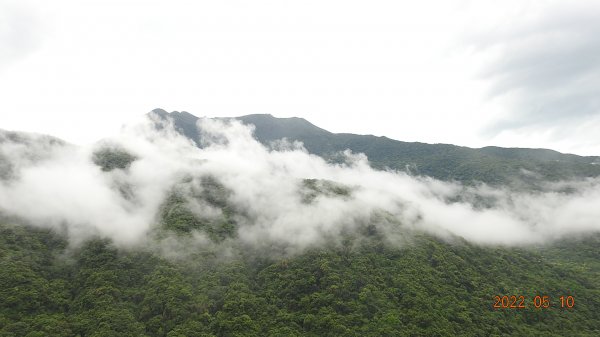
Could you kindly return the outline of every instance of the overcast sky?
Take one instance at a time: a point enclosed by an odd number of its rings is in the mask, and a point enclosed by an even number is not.
[[[88,143],[115,132],[124,123],[158,107],[168,110],[186,111],[199,116],[233,116],[267,112],[278,117],[300,116],[329,131],[384,135],[398,140],[456,144],[477,147],[488,145],[549,148],[580,154],[600,156],[600,2],[586,1],[351,1],[284,1],[132,1],[0,0],[0,128],[53,134],[74,143]]]

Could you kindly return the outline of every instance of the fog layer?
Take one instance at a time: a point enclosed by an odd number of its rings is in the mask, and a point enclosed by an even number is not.
[[[234,239],[250,245],[283,245],[295,250],[315,245],[368,225],[374,226],[392,245],[403,232],[423,231],[447,238],[458,236],[478,244],[520,245],[549,242],[568,236],[600,231],[600,181],[596,179],[548,184],[545,190],[528,193],[480,185],[475,187],[411,176],[403,172],[379,171],[371,168],[363,154],[344,153],[345,164],[333,164],[304,150],[301,144],[281,141],[266,148],[252,137],[252,128],[235,121],[200,120],[198,124],[204,143],[201,149],[176,132],[168,122],[151,118],[123,128],[119,136],[101,141],[90,147],[75,147],[49,137],[0,132],[0,213],[27,223],[66,231],[74,243],[95,235],[107,237],[122,245],[137,245],[145,243],[160,222],[161,209],[168,195],[175,190],[183,190],[191,210],[200,216],[216,217],[223,211],[194,197],[202,193],[201,187],[190,193],[203,177],[215,178],[227,191],[227,203],[232,207],[237,230]],[[133,161],[120,168],[104,169],[94,161],[94,154],[107,147],[131,154]],[[307,198],[306,179],[316,179],[317,186],[337,186],[342,192],[329,193],[322,188]]]

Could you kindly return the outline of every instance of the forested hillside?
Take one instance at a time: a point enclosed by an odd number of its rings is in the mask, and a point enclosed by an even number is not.
[[[569,248],[521,249],[483,248],[463,242],[448,244],[427,236],[418,236],[402,247],[389,247],[378,241],[376,235],[358,245],[353,245],[350,238],[343,246],[315,249],[293,258],[271,258],[264,252],[236,252],[233,256],[221,257],[214,251],[197,251],[184,258],[165,258],[151,248],[128,250],[118,249],[106,240],[94,239],[75,249],[67,249],[65,240],[52,231],[2,224],[0,240],[0,336],[407,336],[597,336],[600,331],[600,256],[597,249],[600,238],[566,242]],[[523,295],[527,309],[493,309],[495,295]],[[537,296],[550,295],[551,307],[535,309],[533,299]],[[559,296],[574,296],[574,308],[561,308]]]
[[[399,182],[414,185],[431,199],[409,199],[410,189],[400,191],[406,199],[391,200],[400,210],[385,209],[378,189],[361,200],[357,194],[369,188],[331,180],[309,177],[294,179],[276,170],[275,163],[269,162],[267,175],[261,178],[262,167],[242,166],[251,173],[243,186],[227,185],[224,179],[241,173],[216,175],[229,167],[219,165],[212,175],[196,172],[210,160],[194,158],[189,166],[178,167],[147,232],[131,241],[120,240],[131,224],[123,223],[113,231],[79,232],[89,216],[60,204],[70,200],[53,187],[49,196],[59,196],[49,204],[81,222],[72,224],[50,212],[48,217],[26,218],[39,204],[15,216],[0,204],[0,276],[0,337],[35,336],[147,336],[151,337],[220,336],[600,336],[600,235],[593,231],[567,231],[582,222],[578,218],[560,229],[542,228],[541,233],[555,231],[555,241],[534,240],[502,245],[471,241],[447,231],[426,230],[422,214],[414,214],[414,223],[408,223],[411,203],[431,201],[448,208],[464,200],[444,199],[454,185],[408,176]],[[596,157],[581,157],[544,150],[491,148],[471,149],[454,146],[404,143],[385,138],[328,133],[301,119],[278,119],[262,115],[241,117],[244,122],[256,124],[255,136],[265,144],[282,137],[302,141],[308,150],[336,162],[335,152],[347,148],[367,154],[373,166],[413,170],[439,178],[471,183],[512,184],[511,175],[534,175],[527,185],[600,175]],[[80,165],[92,177],[87,181],[106,185],[117,205],[125,210],[125,216],[145,214],[143,192],[160,183],[164,161],[153,152],[130,152],[126,145],[103,142],[87,157],[45,166],[44,170]],[[46,161],[57,151],[63,161],[66,144],[53,138],[1,133],[0,159],[0,189],[14,188],[33,165]],[[334,207],[347,207],[342,221],[319,222],[319,238],[306,239],[301,227],[284,227],[288,214],[299,208],[303,227],[335,213]],[[172,112],[176,127],[202,148],[204,142],[197,134],[194,115]],[[467,200],[468,215],[496,214],[502,207]],[[355,220],[349,211],[370,205],[363,200],[381,200],[382,206]],[[335,173],[360,172],[366,181],[380,177],[369,168],[348,167]],[[257,233],[284,235],[288,241],[259,236],[254,242],[240,236]],[[255,187],[251,183],[260,178],[260,193],[240,200],[241,193]],[[68,181],[52,181],[54,187],[79,188]],[[158,162],[147,177],[145,170],[149,160]],[[549,192],[550,196],[584,193],[577,191]],[[28,156],[20,161],[11,161],[20,150]],[[89,199],[100,204],[103,189]],[[297,196],[281,194],[285,184]],[[594,214],[577,208],[584,220]],[[259,232],[278,220],[282,226]],[[327,165],[308,157],[310,165]],[[214,159],[229,154],[223,148]],[[183,153],[176,154],[174,161],[183,161]],[[244,144],[243,153],[257,144]],[[275,153],[273,158],[282,160],[284,153]],[[383,185],[395,183],[388,175]],[[248,161],[254,164],[258,157],[250,155]],[[80,178],[69,170],[67,177]],[[36,190],[28,184],[25,193]],[[184,152],[199,149],[191,145]],[[162,141],[152,137],[150,144]],[[270,186],[269,179],[280,179]],[[251,207],[254,202],[264,208]]]

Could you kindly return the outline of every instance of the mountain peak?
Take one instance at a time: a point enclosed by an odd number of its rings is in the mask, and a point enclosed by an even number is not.
[[[329,131],[320,128],[303,118],[297,117],[276,117],[270,114],[251,114],[249,115],[240,116],[235,118],[246,124],[252,124],[256,126],[256,135],[259,140],[265,136],[264,138],[282,138],[286,137],[292,139],[299,137],[315,136],[319,136],[331,134]]]
[[[151,114],[155,114],[161,117],[165,117],[170,114],[169,113],[163,109],[159,108],[155,108],[148,113]]]
[[[307,138],[321,138],[332,134],[328,131],[320,128],[303,118],[295,117],[288,117],[282,118],[276,117],[270,114],[251,114],[233,118],[247,125],[255,125],[254,135],[256,139],[262,142],[267,142],[275,139],[286,138],[292,141],[297,140],[301,140],[305,142]],[[171,118],[177,130],[189,138],[193,140],[196,144],[200,144],[200,136],[196,124],[199,117],[184,111],[181,112],[177,111],[168,112],[159,108],[150,111],[161,118]],[[233,119],[231,118],[214,118],[224,120]]]
[[[192,117],[197,119],[198,117],[195,116],[188,112],[184,111],[176,111],[168,112],[165,110],[161,108],[155,108],[149,113],[153,113],[158,115],[162,117],[171,116],[171,117],[176,116],[182,116],[188,118]]]

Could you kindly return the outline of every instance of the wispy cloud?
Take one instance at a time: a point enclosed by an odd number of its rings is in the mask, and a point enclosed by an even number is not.
[[[563,140],[576,134],[581,135],[579,128],[600,115],[600,60],[596,55],[600,54],[600,42],[597,37],[600,33],[600,22],[596,19],[600,13],[600,6],[597,2],[583,1],[573,2],[549,2],[533,3],[525,2],[518,6],[519,10],[515,12],[503,22],[491,28],[471,34],[470,43],[481,58],[490,60],[483,65],[480,75],[490,83],[489,98],[498,100],[506,104],[508,113],[492,122],[486,132],[497,133],[509,130],[549,130],[554,140]],[[597,122],[593,127],[598,128]]]
[[[157,131],[153,126],[156,120],[125,128],[119,136],[108,140],[137,157],[128,168],[104,171],[92,162],[92,154],[99,145],[86,148],[59,144],[49,145],[43,137],[34,139],[42,143],[39,160],[23,160],[32,148],[20,146],[6,137],[0,143],[0,153],[5,162],[19,162],[13,175],[0,181],[0,211],[40,226],[66,229],[75,243],[95,234],[108,237],[123,245],[134,245],[149,241],[148,233],[156,226],[163,202],[174,187],[196,192],[183,194],[197,214],[208,217],[219,216],[220,211],[196,198],[203,189],[198,182],[204,177],[213,177],[228,190],[227,201],[235,211],[233,217],[238,227],[235,241],[255,247],[278,245],[293,252],[341,237],[342,233],[357,232],[370,224],[392,244],[398,244],[398,237],[415,230],[428,232],[444,237],[460,236],[474,243],[517,245],[548,242],[567,236],[599,231],[600,201],[600,181],[594,180],[548,184],[543,192],[527,193],[485,186],[471,187],[424,178],[418,178],[399,172],[373,170],[364,155],[346,154],[346,164],[331,164],[291,144],[279,143],[276,149],[268,149],[252,138],[252,129],[236,121],[226,122],[204,119],[198,125],[206,139],[218,139],[200,150],[167,125]],[[330,181],[343,187],[344,193],[318,193],[307,199],[305,178]],[[121,193],[124,185],[130,193]]]

